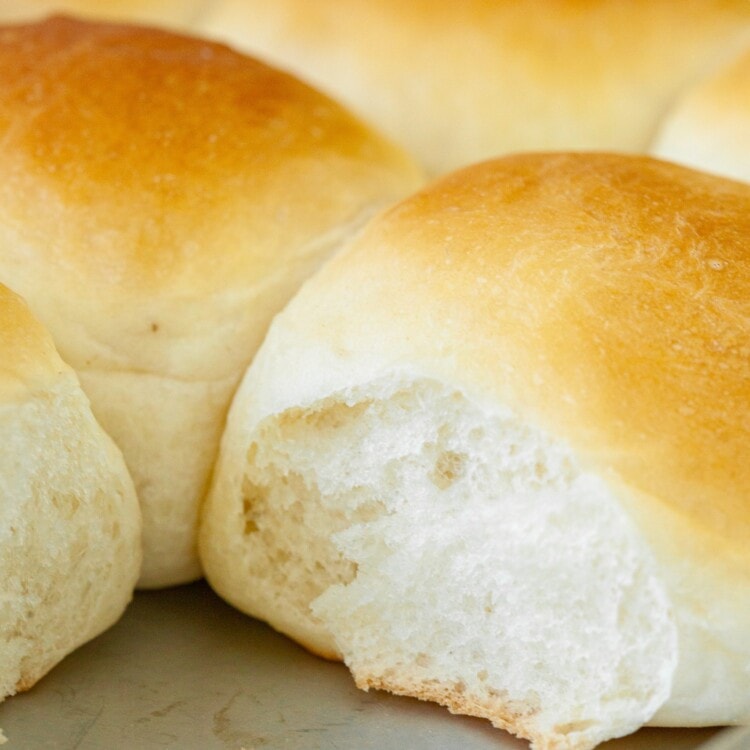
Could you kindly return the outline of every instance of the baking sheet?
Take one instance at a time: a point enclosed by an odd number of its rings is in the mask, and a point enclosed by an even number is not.
[[[487,721],[451,715],[442,707],[378,692],[363,693],[355,688],[345,667],[316,658],[276,632],[225,605],[203,582],[166,591],[138,593],[122,620],[115,627],[69,656],[32,690],[8,700],[0,707],[0,724],[9,740],[2,750],[144,750],[168,748],[187,750],[450,750],[528,750],[528,744],[490,726]],[[685,750],[697,748],[716,734],[716,730],[648,730],[599,746],[604,750]]]

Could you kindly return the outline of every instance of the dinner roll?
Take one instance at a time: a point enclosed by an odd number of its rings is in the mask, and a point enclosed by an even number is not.
[[[441,702],[453,711],[480,716],[531,740],[536,750],[581,750],[645,724],[695,725],[750,722],[750,187],[643,157],[597,154],[510,156],[453,173],[387,212],[306,284],[275,322],[234,400],[202,521],[200,548],[208,580],[222,597],[323,655],[344,658],[358,684]]]
[[[268,59],[328,91],[411,150],[435,174],[490,156],[520,150],[559,149],[612,149],[646,152],[660,117],[682,89],[750,40],[750,4],[745,0],[548,0],[344,0],[213,0],[196,20],[195,28]]]
[[[750,182],[750,49],[724,68],[697,84],[680,97],[663,122],[652,149],[654,155],[713,173]]]
[[[58,356],[50,336],[17,296],[0,285],[0,523],[0,699],[31,687],[67,654],[117,621],[131,597],[140,567],[140,513],[133,485],[120,452],[95,420],[75,374]]]
[[[140,586],[153,587],[188,581],[201,575],[196,548],[197,512],[213,464],[228,403],[269,322],[306,277],[377,209],[416,187],[420,175],[408,159],[328,99],[290,77],[219,45],[155,30],[55,18],[38,24],[0,28],[0,279],[21,293],[50,330],[64,359],[76,369],[97,417],[125,454],[143,508],[145,557]]]

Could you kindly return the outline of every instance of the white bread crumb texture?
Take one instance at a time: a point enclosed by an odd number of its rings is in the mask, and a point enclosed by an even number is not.
[[[29,688],[68,653],[106,628],[119,617],[131,597],[140,564],[140,516],[133,488],[118,451],[95,423],[83,394],[66,379],[55,390],[41,394],[20,405],[7,405],[0,410],[0,433],[4,450],[0,451],[0,575],[0,637],[3,647],[0,653],[0,698]]]
[[[239,576],[249,574],[256,592],[255,610],[280,629],[308,635],[310,642],[329,640],[351,668],[357,683],[440,701],[458,712],[476,714],[537,741],[537,748],[584,748],[629,732],[649,720],[668,697],[677,660],[677,636],[669,602],[648,549],[612,493],[599,478],[586,473],[566,447],[518,421],[511,412],[487,414],[459,392],[427,379],[408,383],[377,382],[265,419],[253,433],[234,530],[244,539]]]

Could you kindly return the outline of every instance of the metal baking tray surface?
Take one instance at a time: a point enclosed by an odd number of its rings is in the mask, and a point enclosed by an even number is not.
[[[186,750],[528,750],[528,744],[494,728],[487,721],[452,715],[440,706],[375,691],[357,691],[344,665],[318,659],[267,626],[228,607],[203,582],[158,592],[139,592],[120,623],[67,658],[30,691],[9,699],[0,706],[0,724],[9,740],[2,750],[145,750],[168,748]],[[634,735],[602,745],[601,750],[693,750],[722,735],[715,730],[644,730]]]

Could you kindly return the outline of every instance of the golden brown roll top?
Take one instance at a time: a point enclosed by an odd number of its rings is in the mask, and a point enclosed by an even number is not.
[[[93,284],[120,285],[122,293],[136,299],[169,292],[176,297],[220,289],[228,291],[260,278],[286,254],[329,230],[333,219],[350,219],[361,209],[363,198],[402,191],[405,182],[418,180],[409,162],[334,104],[290,77],[219,46],[154,30],[89,24],[59,18],[38,25],[4,29],[0,36],[0,74],[4,89],[0,107],[0,123],[6,135],[2,150],[6,214],[36,239],[58,235],[56,240],[36,249],[40,260],[46,252],[51,275],[91,273]],[[282,212],[288,204],[297,208],[293,219]],[[119,304],[97,290],[103,303]],[[52,268],[64,252],[65,264]]]
[[[27,297],[32,308],[51,329],[61,353],[80,374],[98,417],[123,449],[144,506],[146,555],[143,582],[151,586],[182,581],[200,575],[194,548],[196,514],[217,445],[224,413],[235,385],[273,315],[323,259],[332,253],[371,213],[417,186],[420,176],[410,161],[335,104],[292,78],[219,45],[154,30],[56,18],[39,24],[2,28],[0,40],[0,279]]]

